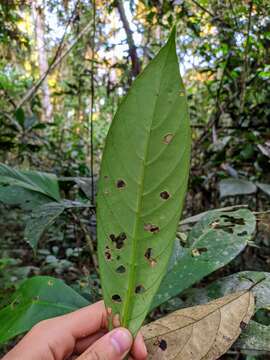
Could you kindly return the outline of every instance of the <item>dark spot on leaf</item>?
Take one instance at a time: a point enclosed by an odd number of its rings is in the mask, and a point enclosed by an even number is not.
[[[248,234],[247,231],[244,231],[237,234],[239,236],[244,236]]]
[[[161,230],[160,229],[157,225],[151,224],[145,224],[144,226],[144,230],[148,231],[152,233],[157,233]]]
[[[126,184],[124,180],[120,179],[118,179],[116,184],[117,188],[122,189],[126,186]]]
[[[137,285],[135,289],[135,293],[138,294],[142,294],[145,290],[144,286],[142,285]]]
[[[149,260],[152,256],[152,248],[148,248],[145,253],[146,260],[147,258]]]
[[[115,294],[113,296],[112,294],[112,299],[114,302],[121,303],[122,301],[121,297],[119,296],[121,295]]]
[[[119,259],[121,258],[119,254],[116,258],[117,260],[121,260]]]
[[[145,255],[144,255],[147,260],[149,263],[151,267],[155,266],[157,262],[152,256],[152,248],[148,248],[145,253]]]
[[[166,134],[163,138],[163,143],[168,144],[171,142],[174,136],[173,134],[169,133],[170,134]]]
[[[164,191],[160,193],[160,197],[164,200],[165,200],[169,199],[170,195],[167,191]]]
[[[241,330],[245,330],[246,329],[248,324],[246,322],[242,321],[241,320],[240,326]]]
[[[108,180],[109,178],[106,174],[104,177],[105,180]]]
[[[245,220],[242,218],[235,218],[235,217],[224,214],[220,216],[222,217],[221,218],[225,219],[224,220],[224,222],[230,222],[232,224],[241,225],[245,225]]]
[[[115,234],[110,234],[109,236],[112,241],[113,242],[114,242],[117,249],[121,249],[123,247],[124,243],[124,242],[127,238],[126,234],[123,232],[122,232],[117,236],[113,235]]]
[[[107,260],[111,260],[112,258],[111,250],[110,250],[108,246],[107,245],[105,252],[105,259]]]
[[[118,267],[117,267],[116,271],[117,273],[121,273],[121,274],[126,272],[126,270],[125,266],[121,265]]]
[[[215,221],[210,224],[210,225],[212,228],[225,231],[225,232],[230,233],[232,234],[233,232],[233,224],[220,224],[218,220]]]
[[[158,345],[161,350],[164,351],[167,349],[167,342],[163,339],[162,338],[159,342],[159,345]]]

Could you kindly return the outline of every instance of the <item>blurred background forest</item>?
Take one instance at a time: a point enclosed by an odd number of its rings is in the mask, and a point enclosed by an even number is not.
[[[96,267],[95,206],[96,186],[103,147],[109,126],[119,103],[135,78],[165,42],[173,25],[177,24],[177,47],[181,72],[186,88],[190,110],[193,143],[190,181],[183,218],[212,209],[240,204],[247,205],[258,215],[255,241],[228,265],[212,274],[204,283],[236,271],[247,270],[270,271],[270,214],[268,213],[270,196],[270,6],[269,0],[134,0],[130,1],[72,0],[2,0],[0,4],[0,162],[21,170],[36,170],[56,174],[62,195],[68,200],[91,203],[91,207],[67,209],[42,236],[35,254],[24,240],[25,218],[29,215],[18,207],[13,198],[3,202],[5,187],[0,188],[0,250],[0,303],[27,276],[48,274],[61,278],[89,299],[95,301],[101,297]],[[243,354],[231,352],[224,359],[244,359]]]

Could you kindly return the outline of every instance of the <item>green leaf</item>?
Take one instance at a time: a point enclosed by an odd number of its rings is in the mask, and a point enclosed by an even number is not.
[[[210,211],[192,228],[187,240],[188,248],[183,248],[183,250],[175,260],[174,266],[170,268],[163,280],[152,304],[152,309],[161,304],[172,297],[177,295],[197,282],[207,275],[224,266],[236,257],[246,246],[248,241],[250,241],[255,230],[256,224],[256,219],[252,212],[247,209],[240,209],[232,212]]]
[[[99,184],[97,217],[98,233],[98,247],[100,270],[104,297],[106,305],[112,308],[114,314],[119,313],[122,325],[129,328],[133,334],[137,332],[147,313],[154,295],[165,273],[172,250],[185,195],[188,177],[190,156],[190,131],[187,104],[183,85],[180,75],[175,46],[175,33],[173,32],[167,43],[137,79],[121,104],[109,131],[103,156]]]
[[[15,112],[15,117],[19,124],[22,126],[24,125],[25,118],[25,114],[22,108],[18,108]]]
[[[62,281],[48,276],[37,276],[24,281],[18,290],[12,296],[10,304],[0,310],[0,343],[3,343],[15,336],[30,330],[32,326],[42,320],[61,315],[75,310],[88,305],[88,302],[71,288]]]
[[[0,184],[2,184],[21,187],[25,189],[31,190],[43,194],[56,201],[60,201],[60,196],[58,182],[56,176],[52,174],[35,171],[20,171],[12,168],[4,164],[0,164]]]
[[[80,208],[85,208],[90,206],[90,205],[72,201],[65,200],[60,202],[52,202],[44,204],[36,208],[30,215],[27,221],[24,235],[26,241],[30,244],[33,249],[36,249],[39,240],[42,235],[47,228],[54,223],[57,218],[62,214],[64,210],[75,207]]]
[[[220,181],[219,186],[220,196],[221,198],[229,196],[246,195],[256,193],[257,189],[256,185],[253,183],[247,180],[235,178],[228,178],[230,179],[225,179]]]
[[[186,305],[190,306],[205,303],[226,295],[236,292],[248,289],[254,286],[252,290],[256,298],[256,310],[267,308],[270,306],[270,273],[265,272],[247,271],[243,271],[220,279],[212,283],[206,287],[202,289],[192,289],[188,291],[188,302]],[[255,287],[254,284],[258,284]]]
[[[255,321],[250,321],[246,329],[242,333],[240,337],[237,341],[234,346],[236,349],[240,349],[244,353],[251,353],[255,355],[262,355],[270,352],[270,326],[266,326],[259,323]]]
[[[33,211],[30,215],[29,219],[27,221],[25,230],[24,235],[26,241],[30,244],[33,249],[37,248],[38,241],[44,232],[50,225],[54,223],[57,218],[62,214],[66,207],[65,207],[64,203],[51,202],[40,206]]]
[[[270,196],[270,184],[260,183],[256,183],[256,184],[259,188],[259,189],[269,196]]]
[[[22,208],[26,210],[31,210],[51,200],[46,196],[38,192],[36,192],[17,186],[0,186],[0,202],[9,205],[18,205]]]

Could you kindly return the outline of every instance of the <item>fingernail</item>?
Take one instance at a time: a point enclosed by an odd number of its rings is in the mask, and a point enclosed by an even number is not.
[[[123,354],[129,350],[132,344],[132,339],[131,335],[128,330],[122,329],[118,329],[112,332],[111,339],[110,339],[112,344],[116,350],[119,354]]]

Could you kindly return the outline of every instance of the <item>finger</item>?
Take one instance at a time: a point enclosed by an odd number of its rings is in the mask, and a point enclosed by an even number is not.
[[[133,340],[132,336],[128,330],[124,328],[118,328],[108,333],[97,341],[87,350],[80,356],[79,356],[78,360],[95,360],[99,359],[106,360],[120,360],[125,358],[129,351],[132,345]]]
[[[147,358],[147,351],[142,334],[143,333],[139,332],[136,337],[133,344],[131,351],[132,356],[137,360],[143,360]]]
[[[107,330],[103,330],[94,334],[82,339],[78,340],[75,346],[74,353],[78,355],[82,353],[87,349],[94,343],[108,332]]]
[[[55,325],[71,335],[76,339],[84,338],[103,329],[107,328],[107,315],[103,300],[91,305],[87,306],[79,310],[73,312],[69,314],[58,317],[51,320],[54,321],[55,319]]]

